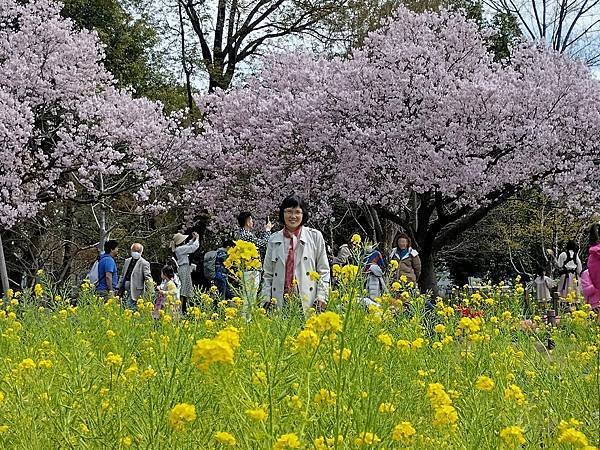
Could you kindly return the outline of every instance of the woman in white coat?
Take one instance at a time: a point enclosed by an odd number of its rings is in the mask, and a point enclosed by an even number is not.
[[[330,271],[325,242],[321,232],[305,225],[309,217],[305,202],[300,198],[294,195],[284,198],[279,210],[279,220],[284,226],[283,230],[277,232],[272,235],[267,245],[263,268],[263,284],[262,295],[266,306],[274,300],[278,309],[282,309],[287,301],[299,298],[305,315],[308,315],[310,309],[325,310],[329,291],[330,277]]]

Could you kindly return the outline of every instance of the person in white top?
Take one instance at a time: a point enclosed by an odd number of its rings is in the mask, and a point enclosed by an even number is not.
[[[577,289],[576,285],[576,281],[579,277],[582,271],[582,264],[578,254],[578,245],[573,241],[569,241],[566,246],[566,249],[559,256],[556,263],[558,270],[559,268],[560,277],[558,286],[558,290],[560,297],[565,298],[571,292]]]
[[[269,306],[274,298],[276,307],[281,310],[286,305],[286,301],[299,297],[301,302],[304,315],[308,315],[311,308],[321,311],[326,308],[330,282],[330,268],[327,256],[325,241],[321,232],[305,225],[309,218],[307,209],[303,200],[293,194],[282,201],[279,212],[279,220],[285,226],[282,230],[273,234],[268,242],[263,266],[264,270],[262,296],[265,305]]]

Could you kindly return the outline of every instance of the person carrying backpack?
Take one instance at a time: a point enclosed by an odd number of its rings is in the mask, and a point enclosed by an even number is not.
[[[578,245],[573,241],[568,241],[565,251],[560,254],[557,260],[557,265],[560,275],[559,286],[558,284],[560,298],[566,298],[569,293],[576,290],[576,281],[579,277],[582,271],[582,264],[578,254]]]
[[[206,279],[215,284],[221,297],[229,301],[233,296],[229,283],[228,278],[229,273],[224,264],[227,258],[229,249],[234,247],[235,243],[230,239],[226,239],[223,243],[221,247],[214,251],[207,252],[204,257],[204,275]]]

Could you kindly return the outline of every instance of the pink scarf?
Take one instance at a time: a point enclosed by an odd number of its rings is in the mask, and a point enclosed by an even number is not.
[[[295,254],[294,241],[293,237],[298,238],[300,234],[302,227],[300,227],[292,233],[286,228],[283,229],[283,234],[285,238],[290,239],[290,243],[287,257],[285,265],[285,277],[284,292],[288,293],[291,291],[293,283],[295,270]]]

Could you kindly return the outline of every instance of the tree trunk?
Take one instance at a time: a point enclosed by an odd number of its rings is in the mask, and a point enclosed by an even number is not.
[[[433,293],[433,295],[437,297],[439,294],[439,290],[437,284],[437,278],[435,270],[434,261],[434,254],[430,251],[426,250],[418,255],[421,259],[422,269],[420,277],[418,282],[420,290],[424,293],[428,291]]]
[[[107,239],[106,211],[106,208],[104,202],[99,206],[101,207],[100,220],[99,240],[99,244],[98,249],[101,254],[104,249],[104,245]],[[104,192],[104,181],[103,176],[101,173],[99,178],[100,182],[100,190],[101,194],[105,193]],[[99,198],[102,200],[102,194]]]
[[[64,219],[67,223],[65,229],[61,271],[58,282],[64,282],[70,276],[74,254],[75,247],[73,243],[73,232],[75,224],[75,209],[73,205],[67,205],[64,209],[65,216]]]
[[[192,93],[191,80],[191,72],[192,74],[191,62],[187,58],[186,52],[185,29],[183,18],[182,6],[180,2],[178,2],[178,10],[180,26],[181,42],[181,56],[182,66],[185,76],[186,90],[188,107],[191,113],[193,108],[194,104]]]
[[[3,246],[1,232],[0,235],[0,278],[2,286],[3,293],[6,293],[9,288],[9,281],[6,263],[4,251]]]

